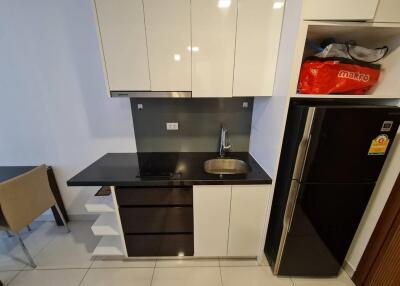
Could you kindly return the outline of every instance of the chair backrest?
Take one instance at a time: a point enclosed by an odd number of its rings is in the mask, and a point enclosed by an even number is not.
[[[18,232],[29,224],[46,210],[55,205],[56,201],[50,187],[47,174],[47,165],[41,165],[28,172],[0,184],[0,207],[6,222],[11,231],[16,233]]]

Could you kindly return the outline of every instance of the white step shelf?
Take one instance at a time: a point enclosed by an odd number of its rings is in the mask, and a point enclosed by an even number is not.
[[[90,199],[85,205],[86,210],[91,213],[111,213],[115,212],[114,204],[111,195],[107,196],[95,196]]]
[[[119,236],[120,234],[117,223],[115,215],[117,215],[114,213],[102,213],[98,218],[92,226],[91,228],[95,236]]]
[[[123,256],[124,254],[120,236],[104,236],[100,241],[95,249],[93,253],[94,256]]]

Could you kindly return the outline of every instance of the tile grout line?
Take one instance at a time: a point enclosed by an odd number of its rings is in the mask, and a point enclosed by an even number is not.
[[[220,266],[219,269],[221,283],[221,286],[223,286],[223,281],[222,274],[222,270]]]
[[[154,264],[153,271],[150,283],[150,286],[152,286],[154,276],[155,272],[158,259],[156,259]]]
[[[218,258],[218,262],[219,270],[220,274],[221,286],[223,286],[222,272],[221,265],[221,260],[219,256]]]
[[[291,275],[289,278],[293,286],[295,286],[295,283]]]
[[[91,268],[87,268],[86,271],[83,276],[81,280],[78,285],[79,286],[81,285],[85,278],[90,269]]]
[[[6,283],[3,285],[10,285],[15,279],[23,270],[18,270],[20,271],[16,271],[18,272]]]
[[[87,269],[80,282],[78,285],[79,286],[82,284],[86,276],[89,271],[90,270],[92,269],[92,265],[93,265],[96,259],[96,257],[91,263]]]

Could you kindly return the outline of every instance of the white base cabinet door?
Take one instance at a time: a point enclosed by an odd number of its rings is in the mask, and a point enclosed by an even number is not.
[[[227,251],[229,220],[231,192],[231,186],[229,185],[218,186],[212,185],[208,185],[206,186],[193,186],[193,205],[194,227],[194,256],[227,256]]]
[[[268,197],[270,193],[270,186],[266,185],[233,185],[232,190],[228,247],[228,256],[258,256],[260,252],[260,246],[263,240],[265,221],[268,205]]]

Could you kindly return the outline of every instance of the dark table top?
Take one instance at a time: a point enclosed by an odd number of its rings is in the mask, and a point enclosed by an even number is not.
[[[38,166],[0,166],[0,183],[8,180],[23,174],[33,169]]]
[[[248,163],[250,170],[247,174],[227,175],[216,175],[206,173],[203,169],[203,163],[209,159],[217,158],[217,153],[197,152],[179,152],[173,153],[166,152],[164,153],[108,153],[83,170],[67,182],[68,186],[177,186],[238,184],[271,184],[272,180],[268,175],[258,164],[249,153],[240,153],[232,152],[225,158],[233,158],[240,159]]]

